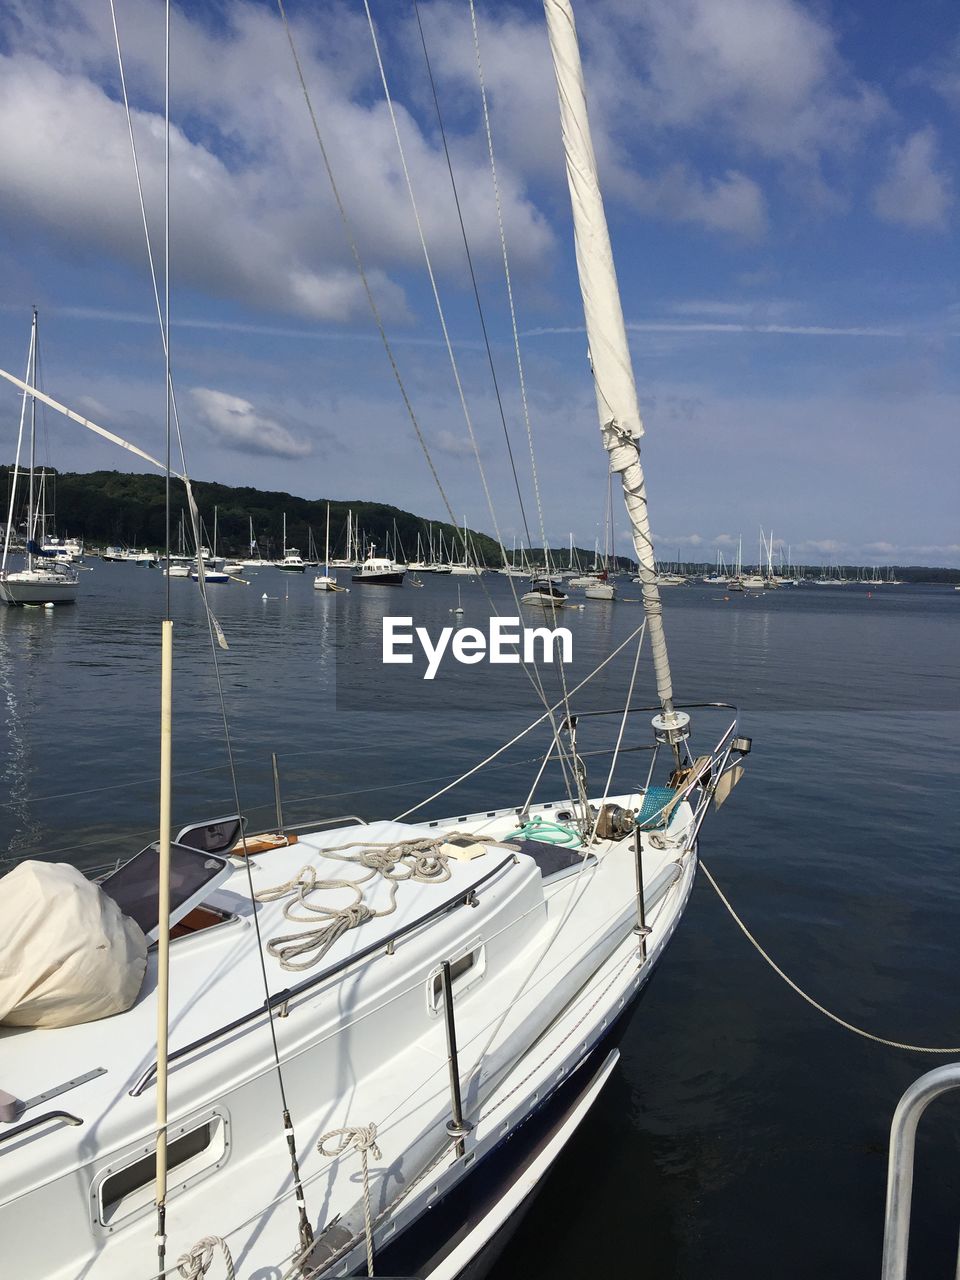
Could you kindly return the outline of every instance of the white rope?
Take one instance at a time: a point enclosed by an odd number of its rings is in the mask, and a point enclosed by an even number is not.
[[[256,901],[269,902],[290,898],[283,908],[283,916],[292,923],[311,925],[306,929],[268,939],[266,949],[287,971],[302,971],[318,963],[346,932],[372,919],[388,916],[395,911],[398,884],[410,880],[434,885],[450,880],[449,858],[440,851],[440,846],[450,837],[443,835],[421,840],[372,843],[357,841],[338,847],[319,850],[324,856],[365,868],[368,873],[357,878],[320,878],[315,865],[305,864],[294,878],[256,893]],[[362,886],[379,875],[389,883],[389,902],[386,908],[377,911],[366,904]],[[354,901],[345,907],[309,901],[316,892],[346,890],[354,894]],[[358,856],[349,856],[343,852],[356,846],[362,849]]]
[[[235,1280],[235,1268],[229,1248],[221,1236],[206,1236],[196,1243],[190,1251],[182,1255],[176,1263],[176,1269],[183,1280],[202,1280],[206,1275],[212,1263],[215,1249],[220,1248],[227,1280]]]
[[[317,1150],[324,1156],[337,1158],[353,1148],[361,1155],[363,1185],[365,1229],[368,1276],[374,1276],[373,1232],[369,1188],[368,1151],[377,1161],[383,1157],[376,1142],[377,1126],[372,1123],[367,1126],[350,1127],[333,1130],[321,1136],[317,1143]]]
[[[887,1047],[924,1054],[949,1055],[960,1053],[960,1046],[948,1047],[931,1047],[902,1042],[876,1035],[854,1025],[829,1010],[800,988],[776,963],[756,939],[722,891],[702,859],[700,865],[708,881],[733,920],[757,952],[776,974],[802,999],[818,1012],[841,1027],[867,1040]]]

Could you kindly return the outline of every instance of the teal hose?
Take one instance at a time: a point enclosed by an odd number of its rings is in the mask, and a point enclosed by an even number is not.
[[[529,839],[557,845],[581,845],[581,834],[574,829],[559,823],[545,822],[538,815],[522,825],[506,839],[518,838]]]

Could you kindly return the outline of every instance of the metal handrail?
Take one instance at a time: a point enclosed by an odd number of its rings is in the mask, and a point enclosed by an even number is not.
[[[609,709],[578,712],[571,712],[572,717],[580,719],[601,716],[621,715],[639,713],[659,713],[663,708],[658,704],[630,707],[618,707]],[[723,702],[696,702],[694,703],[675,703],[675,710],[725,709],[738,713],[737,705]]]
[[[56,1110],[45,1113],[4,1132],[0,1133],[0,1144],[55,1119],[60,1119],[71,1125],[80,1125],[84,1123],[82,1119],[64,1110]]]
[[[486,874],[466,889],[384,938],[380,938],[335,964],[308,978],[271,996],[254,1009],[190,1043],[168,1054],[168,1062],[172,1063],[185,1056],[246,1025],[275,1008],[285,1006],[292,999],[306,991],[338,975],[354,965],[381,950],[391,954],[397,941],[427,923],[461,906],[474,904],[477,890],[510,864],[518,863],[517,853],[511,853]],[[129,1096],[138,1097],[156,1075],[157,1064],[155,1060],[141,1075],[129,1091]]]
[[[916,1133],[920,1119],[929,1104],[945,1093],[960,1088],[960,1063],[950,1063],[928,1072],[912,1083],[901,1097],[892,1120],[889,1152],[881,1280],[906,1280],[907,1272]]]

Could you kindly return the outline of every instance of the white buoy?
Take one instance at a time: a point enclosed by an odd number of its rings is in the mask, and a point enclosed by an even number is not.
[[[46,609],[52,609],[55,607],[53,601],[45,602],[44,607]]]
[[[262,595],[261,599],[264,601],[268,600],[268,595],[265,591]]]

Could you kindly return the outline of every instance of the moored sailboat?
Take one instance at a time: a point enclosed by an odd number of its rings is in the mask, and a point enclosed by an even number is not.
[[[610,795],[610,784],[589,790],[567,697],[533,723],[552,722],[544,763],[564,752],[568,792],[540,803],[524,788],[506,804],[440,819],[359,820],[282,833],[270,847],[245,835],[241,816],[187,826],[173,840],[170,819],[172,622],[163,623],[161,836],[105,882],[101,891],[158,946],[145,955],[142,987],[129,1007],[95,1023],[24,1028],[4,1037],[4,1088],[20,1096],[68,1077],[63,1107],[12,1123],[0,1168],[0,1232],[10,1273],[29,1278],[79,1275],[98,1280],[167,1273],[178,1256],[185,1274],[201,1275],[218,1248],[237,1275],[323,1278],[357,1273],[453,1277],[464,1273],[527,1197],[584,1118],[617,1061],[610,1038],[655,969],[685,910],[695,879],[700,831],[711,802],[729,795],[750,742],[736,736],[736,716],[705,755],[692,755],[690,715],[674,701],[637,440],[642,429],[590,136],[573,15],[568,0],[546,0],[601,431],[614,473],[620,476],[638,560],[659,704],[652,709],[623,704],[621,736],[631,714],[654,712],[647,782]]]
[[[36,483],[36,396],[23,392],[16,456],[0,571],[0,600],[11,605],[53,605],[71,603],[76,600],[79,582],[78,572],[59,549],[45,550],[42,544],[44,524],[42,500],[39,504]],[[24,542],[24,568],[17,570],[8,568],[15,515],[20,458],[28,400],[30,407],[28,476],[28,495]],[[27,382],[36,387],[38,344],[38,314],[34,308],[27,364]]]

